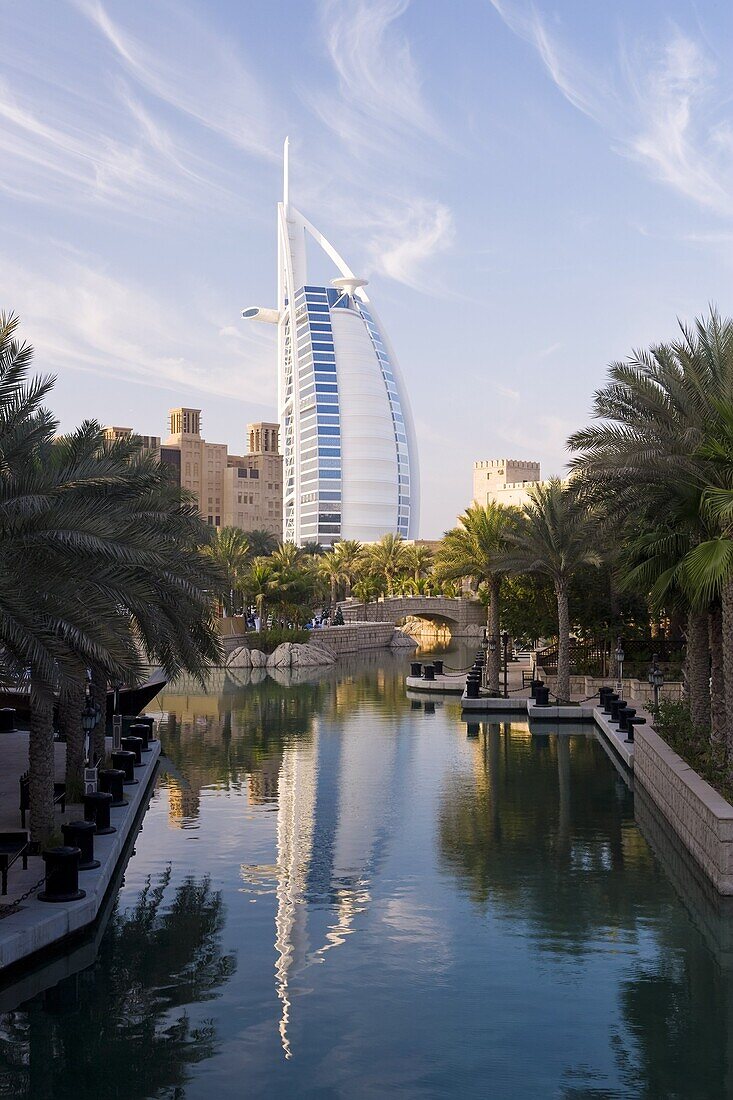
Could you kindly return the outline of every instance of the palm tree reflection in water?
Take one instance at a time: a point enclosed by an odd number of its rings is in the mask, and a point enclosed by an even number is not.
[[[220,893],[211,890],[209,878],[187,878],[176,887],[171,902],[164,904],[172,875],[169,867],[153,886],[149,879],[132,911],[113,913],[93,966],[66,979],[0,1019],[0,1095],[47,1100],[117,1096],[129,1099],[182,1096],[190,1067],[213,1055],[218,1045],[212,1020],[190,1021],[187,1007],[211,999],[236,970],[236,956],[221,953],[220,935],[224,922],[224,907]]]

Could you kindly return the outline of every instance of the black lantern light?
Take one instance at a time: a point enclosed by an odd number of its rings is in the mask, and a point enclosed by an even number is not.
[[[648,681],[653,688],[654,706],[658,708],[659,702],[659,696],[660,690],[664,683],[664,675],[658,664],[658,655],[653,653],[652,660],[652,666],[648,675]]]
[[[621,637],[618,637],[615,655],[618,671],[618,677],[620,692],[621,696],[623,693],[623,667],[625,658],[625,654],[622,643]]]

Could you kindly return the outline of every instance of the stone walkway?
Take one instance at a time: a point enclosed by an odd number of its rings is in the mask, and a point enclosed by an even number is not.
[[[128,806],[111,809],[111,822],[117,831],[108,835],[95,837],[95,857],[102,862],[99,868],[79,873],[79,885],[86,893],[86,898],[70,903],[45,903],[38,900],[35,891],[16,911],[5,915],[0,907],[0,975],[4,968],[60,940],[94,921],[100,908],[139,809],[149,790],[160,752],[160,742],[151,743],[151,751],[143,755],[143,765],[135,770],[138,784],[124,787]],[[23,731],[0,735],[0,825],[2,829],[20,830],[19,797],[19,777],[28,767],[28,734]],[[0,906],[9,904],[38,883],[44,874],[45,865],[40,855],[28,858],[28,869],[24,871],[20,860],[9,870],[7,895],[0,898]],[[59,829],[62,822],[83,818],[83,806],[68,805],[63,815],[57,810],[56,819]],[[63,780],[65,764],[65,744],[56,744],[56,779]],[[107,738],[107,748],[111,751],[112,739]]]
[[[29,735],[27,731],[15,731],[13,732],[0,734],[0,831],[19,830],[21,826],[19,807],[20,801],[19,782],[21,775],[28,770],[28,745]],[[64,743],[55,743],[55,782],[64,781],[66,754],[66,747]],[[74,820],[67,814],[62,817],[59,812],[57,816],[60,825],[62,820]],[[10,870],[10,879],[14,880],[15,866]],[[79,812],[80,807],[75,807],[75,814]]]

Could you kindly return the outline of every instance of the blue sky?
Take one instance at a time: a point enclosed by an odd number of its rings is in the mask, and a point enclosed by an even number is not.
[[[422,462],[422,536],[437,536],[469,502],[473,459],[506,456],[541,460],[545,475],[563,470],[566,435],[585,422],[608,363],[675,332],[677,318],[690,320],[711,302],[731,313],[733,221],[733,6],[712,2],[525,3],[521,0],[311,0],[199,0],[28,0],[3,5],[3,58],[0,70],[0,308],[18,311],[41,368],[59,374],[53,403],[65,429],[89,416],[164,436],[168,408],[179,403],[202,407],[205,437],[242,450],[246,422],[275,415],[275,356],[271,330],[239,320],[242,306],[275,304],[275,204],[280,195],[282,138],[291,135],[291,198],[370,283],[370,294],[392,340],[410,391]]]

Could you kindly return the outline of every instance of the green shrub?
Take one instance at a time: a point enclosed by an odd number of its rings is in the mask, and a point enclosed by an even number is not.
[[[243,636],[242,644],[247,646],[251,649],[256,649],[268,654],[272,653],[279,645],[286,642],[295,643],[306,643],[311,636],[311,632],[303,628],[281,627],[273,627],[268,629],[264,629],[259,632],[250,631]]]
[[[733,783],[728,777],[724,745],[710,741],[710,730],[694,728],[691,718],[689,708],[685,703],[662,699],[658,707],[650,708],[653,717],[655,730],[672,749],[727,800],[733,802]]]

